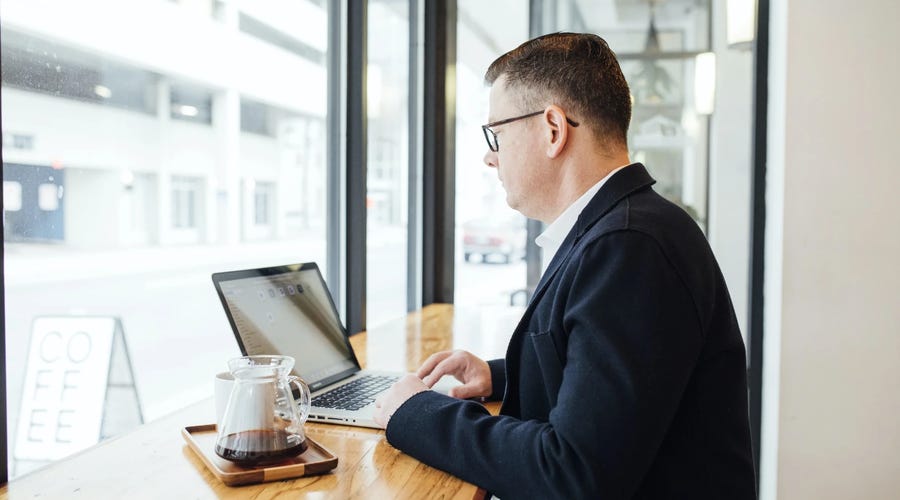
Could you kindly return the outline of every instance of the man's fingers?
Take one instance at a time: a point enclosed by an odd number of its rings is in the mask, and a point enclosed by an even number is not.
[[[403,403],[416,394],[427,389],[422,382],[414,374],[407,374],[402,377],[386,391],[379,395],[375,402],[374,421],[383,428],[386,428],[393,414]]]
[[[437,365],[452,354],[452,351],[444,351],[430,355],[419,369],[416,374],[419,378],[424,380],[434,369]]]
[[[441,363],[427,376],[421,380],[431,389],[440,379],[445,373],[445,363]]]

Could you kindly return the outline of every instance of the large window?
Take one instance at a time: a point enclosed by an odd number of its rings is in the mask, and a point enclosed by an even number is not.
[[[526,218],[507,206],[505,193],[494,169],[482,163],[487,147],[480,126],[488,121],[489,88],[484,84],[484,72],[494,59],[528,39],[529,14],[526,2],[511,0],[488,2],[473,0],[459,0],[458,5],[456,83],[456,218],[455,303],[461,306],[479,307],[493,315],[519,315],[526,298]],[[516,322],[508,321],[511,329]]]
[[[367,121],[367,256],[366,325],[371,327],[390,319],[399,317],[407,313],[407,261],[409,190],[416,187],[409,185],[409,57],[409,0],[369,0],[368,5],[368,57],[366,71]]]
[[[747,284],[749,239],[751,52],[726,46],[724,3],[697,0],[641,1],[607,0],[600,1],[570,0],[528,2],[533,11],[529,13],[520,2],[483,2],[460,0],[458,25],[457,106],[457,220],[456,303],[492,307],[524,303],[527,288],[536,285],[539,267],[521,260],[542,259],[534,248],[526,252],[526,242],[540,233],[543,225],[516,215],[505,204],[504,193],[493,170],[484,167],[482,160],[486,148],[478,127],[487,120],[488,92],[482,81],[485,70],[496,57],[537,34],[561,31],[591,32],[602,36],[616,53],[633,95],[633,114],[628,137],[630,159],[644,163],[658,183],[653,188],[688,212],[708,235],[729,283],[741,325],[746,329]]]
[[[542,32],[565,31],[590,31],[604,37],[617,55],[633,96],[633,111],[628,138],[630,159],[644,163],[657,182],[653,189],[684,208],[707,234],[725,276],[743,333],[747,333],[747,319],[750,234],[751,140],[752,52],[745,46],[729,47],[726,41],[726,3],[707,0],[630,1],[610,0],[591,2],[580,0],[563,0],[558,2],[544,1],[541,16]]]
[[[445,252],[431,250],[420,235],[440,226],[445,215],[423,196],[441,174],[431,153],[444,151],[424,130],[435,85],[422,73],[435,56],[423,42],[436,32],[422,29],[429,0],[368,0],[364,69],[357,66],[357,43],[328,13],[344,10],[351,25],[361,4],[320,0],[150,0],[136,3],[101,0],[0,0],[2,91],[7,418],[12,477],[78,449],[53,442],[57,435],[72,436],[71,404],[73,376],[51,362],[70,350],[75,360],[86,359],[86,333],[103,377],[78,381],[83,391],[111,388],[126,395],[98,404],[80,392],[74,410],[95,412],[77,423],[82,447],[211,395],[211,378],[238,349],[209,279],[212,272],[315,260],[346,301],[350,321],[372,327],[400,315],[434,292],[423,289],[437,271],[425,268]],[[647,164],[660,192],[685,208],[708,234],[727,279],[741,323],[745,326],[748,239],[751,52],[725,47],[723,9],[708,0],[495,0],[456,0],[455,59],[446,71],[454,121],[455,261],[434,263],[454,272],[454,303],[483,310],[481,328],[487,342],[513,327],[545,262],[532,240],[543,228],[509,208],[495,171],[482,163],[487,148],[479,126],[487,121],[489,91],[482,76],[492,60],[536,34],[563,30],[597,32],[618,54],[634,94],[634,116],[629,137],[631,159]],[[342,166],[342,150],[355,159],[358,119],[365,120],[365,201],[355,195],[360,165]],[[366,287],[355,287],[337,274],[349,257],[365,258]],[[365,81],[366,110],[353,109]],[[349,233],[364,214],[367,234]],[[714,52],[718,72],[709,73],[709,52]],[[348,51],[331,50],[329,39]]]
[[[7,415],[12,478],[76,450],[66,436],[83,436],[82,447],[211,395],[212,379],[239,350],[210,281],[211,272],[316,260],[327,272],[337,265],[325,261],[327,188],[325,125],[327,104],[327,3],[306,1],[242,2],[195,0],[133,2],[5,0],[0,4],[5,252]],[[106,386],[122,388],[131,395],[114,401],[87,397],[105,392]],[[92,373],[75,364],[80,359],[91,359]],[[104,323],[84,323],[89,318],[110,319]]]

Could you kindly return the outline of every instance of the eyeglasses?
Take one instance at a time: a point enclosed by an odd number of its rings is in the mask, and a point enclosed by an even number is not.
[[[499,145],[496,133],[491,129],[494,127],[538,115],[545,112],[542,110],[515,117],[497,121],[483,125],[482,128],[485,138],[490,150],[494,152],[499,152]],[[579,126],[579,123],[574,121],[567,117],[566,120],[571,126],[575,127]]]

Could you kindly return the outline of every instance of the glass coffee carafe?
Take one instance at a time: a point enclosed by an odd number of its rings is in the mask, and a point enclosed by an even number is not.
[[[291,356],[265,356],[236,357],[227,364],[234,378],[234,383],[217,436],[215,451],[218,456],[241,465],[256,465],[277,462],[304,452],[308,447],[302,426],[308,417],[310,406],[310,394],[307,385],[298,377],[290,375],[295,362]],[[292,392],[292,385],[299,389],[299,401],[295,401]]]

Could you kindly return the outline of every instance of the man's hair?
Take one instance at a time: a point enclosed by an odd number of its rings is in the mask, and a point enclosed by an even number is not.
[[[627,132],[631,116],[631,98],[628,85],[614,54],[603,38],[593,34],[553,33],[530,40],[501,56],[492,63],[485,74],[485,81],[491,86],[500,76],[505,76],[508,88],[522,91],[523,112],[530,112],[534,106],[559,105],[576,121],[586,122],[601,143],[627,145]]]

